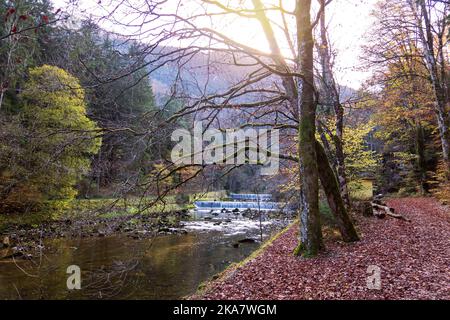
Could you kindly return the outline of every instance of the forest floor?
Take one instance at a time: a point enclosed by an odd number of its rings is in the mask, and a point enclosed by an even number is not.
[[[450,299],[450,207],[441,206],[434,198],[405,198],[388,200],[388,205],[412,221],[411,222],[390,218],[383,219],[358,217],[357,222],[361,240],[356,243],[348,244],[325,237],[326,251],[315,258],[309,259],[294,257],[292,253],[297,244],[298,225],[295,225],[277,239],[255,258],[236,268],[230,268],[216,280],[206,285],[205,290],[190,298],[197,299],[248,299],[252,300],[267,299]],[[378,266],[381,270],[381,290],[368,289],[367,278],[373,273],[368,273],[369,266]]]

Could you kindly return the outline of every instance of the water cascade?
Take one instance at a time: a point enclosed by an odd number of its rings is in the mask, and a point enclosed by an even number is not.
[[[281,209],[281,203],[272,202],[272,194],[235,194],[231,193],[229,197],[235,201],[200,201],[194,202],[195,207],[199,210],[232,210],[237,209],[241,211],[246,209],[266,211],[275,211]]]
[[[231,193],[229,197],[235,201],[258,201],[268,202],[272,201],[272,197],[273,198],[271,194],[237,194]]]

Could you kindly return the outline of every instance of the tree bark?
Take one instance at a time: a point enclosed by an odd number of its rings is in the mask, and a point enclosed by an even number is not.
[[[440,88],[439,89],[435,89],[438,100],[436,104],[436,110],[438,126],[441,140],[443,155],[443,159],[446,165],[447,170],[446,177],[447,181],[450,181],[450,125],[449,114],[450,112],[447,107],[447,98],[444,98],[445,94],[441,93],[444,91]]]
[[[435,38],[432,31],[433,27],[431,24],[430,15],[427,8],[427,5],[424,0],[415,1],[410,0],[410,6],[414,14],[420,39],[423,45],[425,61],[428,70],[435,95],[436,100],[435,107],[443,154],[443,159],[446,165],[447,170],[446,175],[446,179],[450,182],[450,112],[448,103],[448,99],[446,83],[446,65],[441,65],[441,72],[439,72],[439,68],[435,54]],[[444,50],[442,40],[438,39],[439,48],[437,52]],[[442,33],[440,37],[445,36]]]
[[[424,130],[419,121],[418,120],[415,128],[416,134],[416,149],[417,161],[416,159],[417,167],[417,175],[420,189],[422,195],[426,194],[428,191],[427,181],[426,166],[425,149]]]
[[[320,0],[321,5],[323,8],[320,19],[321,44],[318,51],[321,59],[322,71],[322,77],[324,96],[324,100],[326,104],[333,107],[335,118],[335,128],[336,132],[333,138],[336,152],[337,177],[342,198],[347,208],[351,206],[346,173],[345,160],[345,156],[343,148],[344,114],[344,109],[340,101],[338,90],[333,74],[330,53],[325,17],[325,0]]]
[[[338,183],[335,175],[329,163],[327,156],[323,147],[317,140],[316,143],[316,148],[318,165],[320,169],[319,172],[320,180],[327,197],[328,203],[335,217],[342,237],[345,242],[349,242],[358,241],[359,239],[358,235],[352,222],[338,188]]]
[[[310,12],[311,8],[311,0],[297,0],[295,13],[297,25],[298,60],[299,68],[302,72],[304,76],[300,84],[300,98],[299,147],[300,185],[300,243],[295,253],[305,256],[315,256],[323,247],[323,243],[319,213],[319,203],[318,194],[319,188],[315,132],[316,134],[316,111],[317,103],[315,99],[313,60],[313,49],[314,43],[312,33],[312,29]]]
[[[315,98],[313,62],[313,46],[314,46],[310,13],[311,7],[311,0],[297,0],[295,13],[297,26],[298,60],[298,69],[302,72],[303,77],[299,86],[297,79],[291,76],[282,76],[282,81],[288,97],[293,114],[299,119],[299,154],[300,180],[300,243],[295,253],[305,256],[315,256],[323,247],[321,227],[319,215],[317,158],[315,152],[315,130],[316,110],[317,104]],[[290,69],[284,59],[269,20],[265,14],[262,0],[252,0],[257,16],[270,47],[277,70],[285,73]],[[299,104],[299,95],[302,99]]]
[[[351,208],[350,195],[349,195],[347,178],[346,171],[345,160],[345,156],[343,148],[343,114],[344,114],[342,105],[340,103],[335,107],[336,121],[336,134],[335,139],[336,157],[338,177],[339,187],[342,197],[345,204],[346,208]]]

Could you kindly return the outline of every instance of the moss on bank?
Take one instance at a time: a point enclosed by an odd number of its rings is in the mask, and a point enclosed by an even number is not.
[[[138,198],[125,200],[121,199],[80,199],[69,201],[48,201],[37,211],[27,213],[7,214],[0,214],[0,234],[10,226],[26,226],[35,228],[44,223],[64,220],[91,219],[101,218],[104,219],[117,218],[135,215],[135,214],[150,215],[159,213],[179,211],[192,208],[189,204],[182,205],[171,202],[176,198],[172,197],[167,199],[167,205],[158,204],[149,208],[145,208],[145,203],[150,203],[151,198],[141,199]]]

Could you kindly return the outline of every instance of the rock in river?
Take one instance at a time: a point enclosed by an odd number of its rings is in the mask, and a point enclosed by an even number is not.
[[[239,240],[238,243],[255,243],[256,241],[255,239],[247,238],[245,239]]]

